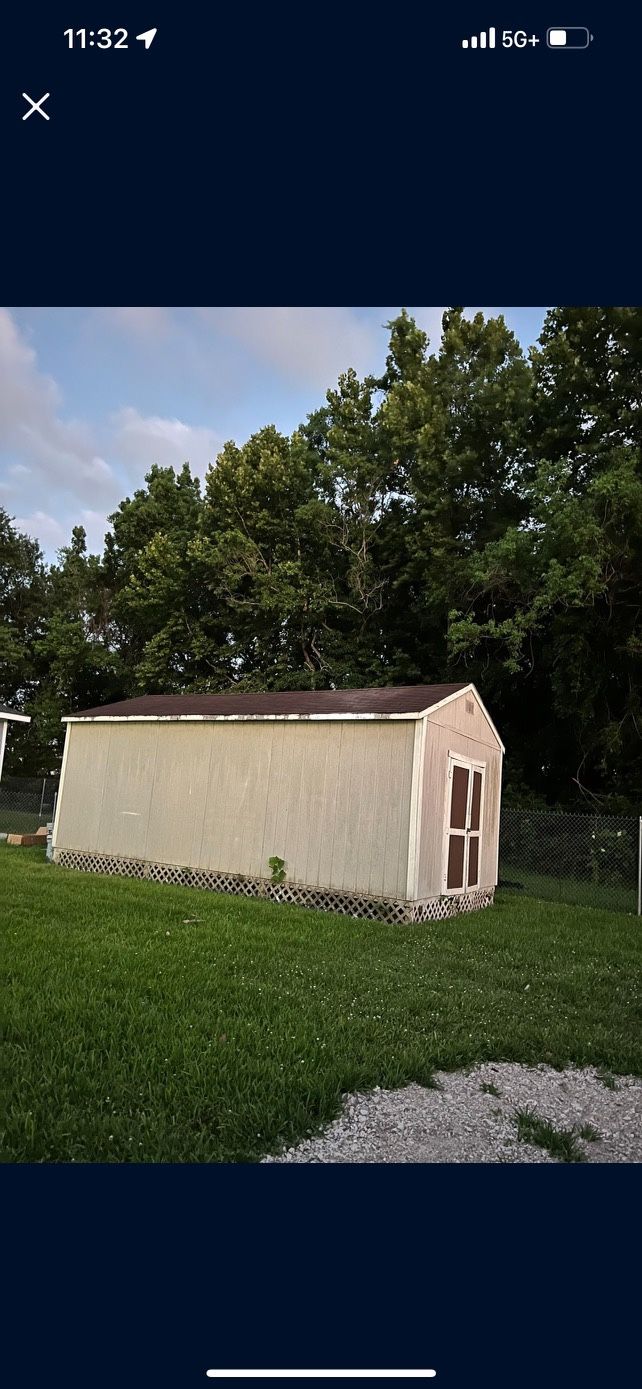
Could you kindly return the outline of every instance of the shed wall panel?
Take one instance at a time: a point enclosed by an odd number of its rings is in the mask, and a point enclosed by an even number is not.
[[[268,858],[274,854],[286,860],[288,878],[295,882],[405,898],[414,722],[302,722],[153,724],[149,723],[68,725],[69,749],[55,846],[254,876],[269,876]]]
[[[115,736],[112,728],[105,768],[99,820],[98,837],[100,852],[144,859],[153,786],[156,751],[156,740],[140,739],[132,725],[123,729],[125,736]],[[98,785],[95,769],[91,768],[91,785]],[[87,802],[91,805],[91,794],[87,794]]]
[[[337,835],[337,816],[332,815],[327,818],[327,826],[324,833],[320,832],[319,827],[323,822],[326,807],[338,803],[339,797],[340,773],[342,762],[344,724],[338,724],[334,739],[324,738],[325,750],[323,792],[321,800],[315,804],[314,832],[311,837],[310,850],[316,841],[318,853],[310,867],[310,872],[317,875],[309,880],[324,885],[333,883],[333,863],[335,851],[335,839]]]
[[[454,727],[445,727],[430,716],[427,725],[423,774],[423,788],[417,898],[439,895],[443,891],[444,853],[444,815],[446,799],[449,752],[459,753],[469,760],[483,762],[486,766],[479,888],[495,886],[496,878],[502,767],[502,752],[484,718],[484,726],[492,739],[492,743],[465,736]],[[445,715],[447,708],[437,712]]]
[[[211,742],[203,725],[194,730],[196,736],[184,739],[178,725],[168,725],[165,737],[154,739],[155,747],[154,775],[144,856],[152,862],[177,862],[182,866],[194,867],[199,863],[203,833],[205,799],[209,770]]]
[[[100,818],[111,734],[111,728],[105,724],[94,728],[78,725],[67,725],[66,744],[67,752],[64,779],[61,784],[57,809],[57,842],[72,849],[100,852]],[[65,795],[68,766],[72,795]]]

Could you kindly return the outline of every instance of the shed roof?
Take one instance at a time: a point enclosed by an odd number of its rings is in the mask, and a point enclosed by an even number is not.
[[[30,716],[14,710],[4,704],[0,704],[0,721],[9,720],[29,723],[31,720]]]
[[[93,708],[68,716],[69,720],[92,719],[148,719],[275,717],[358,717],[415,716],[470,687],[460,683],[333,690],[171,695],[147,695]]]

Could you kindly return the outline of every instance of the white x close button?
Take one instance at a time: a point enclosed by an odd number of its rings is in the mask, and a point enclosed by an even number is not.
[[[39,100],[35,101],[24,91],[22,95],[25,101],[29,103],[30,108],[22,117],[23,122],[31,117],[36,111],[44,120],[50,121],[50,116],[42,108],[43,103],[50,97],[50,92],[45,93]]]

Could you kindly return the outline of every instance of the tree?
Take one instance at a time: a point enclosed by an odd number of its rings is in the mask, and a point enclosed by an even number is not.
[[[33,645],[41,631],[47,604],[47,574],[40,548],[36,541],[18,531],[6,511],[0,507],[0,611],[3,619],[0,628],[0,700],[21,710],[29,698],[37,679],[33,658]]]
[[[535,388],[533,438],[536,455],[552,462],[566,461],[568,487],[581,492],[608,462],[615,448],[642,448],[642,313],[639,308],[612,308],[590,307],[553,309],[547,315],[538,347],[531,352]]]
[[[254,435],[241,447],[228,442],[206,478],[204,510],[199,538],[194,550],[211,608],[219,613],[223,635],[217,651],[219,681],[243,688],[282,688],[288,685],[323,685],[327,681],[326,666],[320,644],[332,582],[326,566],[319,562],[325,547],[317,529],[318,515],[315,507],[318,460],[300,432],[288,440],[270,425]]]
[[[640,683],[642,588],[642,478],[640,444],[640,311],[618,310],[556,310],[549,314],[534,360],[534,408],[530,450],[535,474],[530,488],[528,518],[474,556],[469,606],[452,622],[450,635],[454,657],[478,662],[483,651],[505,708],[505,723],[518,753],[512,769],[529,784],[562,801],[580,796],[593,806],[609,795],[616,804],[635,803],[642,790]]]
[[[29,708],[37,737],[39,761],[43,771],[52,770],[61,758],[65,731],[61,719],[65,714],[123,697],[122,665],[117,648],[117,635],[111,615],[111,599],[103,564],[96,555],[87,555],[84,527],[73,527],[71,543],[59,551],[56,563],[50,567],[47,613],[40,634],[33,646],[40,678]]]
[[[428,356],[428,340],[405,313],[388,325],[391,335],[386,371],[379,384],[385,395],[379,412],[389,454],[398,460],[396,478],[398,500],[393,512],[398,521],[389,551],[396,567],[394,628],[406,654],[406,671],[414,678],[433,680],[456,678],[448,645],[449,613],[469,590],[471,557],[524,515],[527,466],[526,437],[531,395],[531,373],[517,340],[501,318],[485,320],[481,312],[468,321],[459,307],[444,313],[442,342],[436,355]]]
[[[122,502],[110,519],[114,532],[106,538],[105,570],[113,599],[113,619],[118,632],[118,643],[128,692],[169,692],[193,687],[217,671],[208,658],[213,629],[217,641],[216,617],[206,609],[193,554],[202,516],[201,485],[186,462],[178,474],[173,468],[152,467],[145,480],[147,485]]]
[[[36,541],[18,531],[6,511],[0,507],[0,611],[2,619],[0,627],[0,700],[20,712],[30,712],[38,687],[39,669],[35,648],[43,629],[48,605],[48,577],[41,550]],[[3,770],[8,773],[29,773],[38,757],[34,726],[17,724],[12,726]]]

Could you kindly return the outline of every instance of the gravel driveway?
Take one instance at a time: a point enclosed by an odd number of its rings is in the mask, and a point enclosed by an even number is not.
[[[574,1131],[573,1147],[580,1160],[592,1162],[642,1162],[642,1080],[631,1077],[603,1077],[593,1068],[558,1071],[545,1066],[533,1067],[512,1063],[487,1063],[467,1072],[439,1073],[437,1090],[411,1085],[402,1089],[345,1096],[343,1113],[324,1133],[263,1162],[351,1163],[424,1162],[478,1162],[537,1163],[558,1161],[547,1148],[519,1140],[516,1113],[526,1111],[559,1130]],[[593,1140],[581,1137],[578,1130],[589,1125]]]

